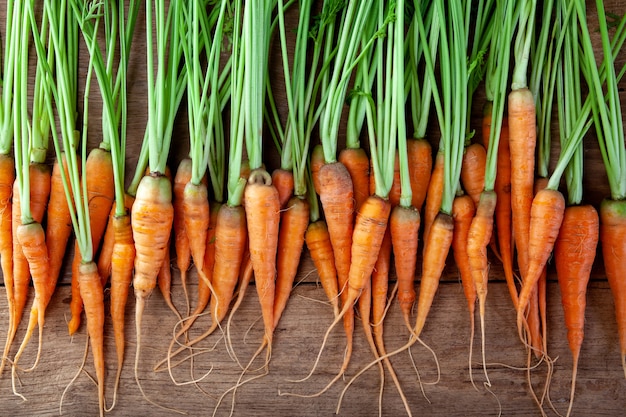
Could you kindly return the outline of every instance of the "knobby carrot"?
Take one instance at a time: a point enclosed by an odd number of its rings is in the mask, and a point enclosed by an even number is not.
[[[484,188],[485,170],[487,155],[485,147],[478,143],[474,143],[466,147],[463,157],[461,172],[461,182],[466,193],[471,196],[476,207],[478,207],[481,194]]]
[[[432,148],[429,142],[424,139],[420,139],[408,138],[406,142],[409,167],[409,171],[412,193],[412,200],[411,205],[419,211],[421,211],[429,185],[433,163],[432,159]]]
[[[518,332],[522,337],[522,326],[527,305],[531,294],[538,280],[552,251],[562,221],[565,204],[563,196],[559,191],[546,188],[539,191],[533,200],[531,213],[530,232],[531,239],[529,246],[528,268],[522,284],[517,311]]]
[[[105,229],[114,199],[113,165],[110,152],[100,148],[94,148],[89,154],[86,161],[84,170],[89,208],[89,218],[93,248],[92,256],[97,252]],[[75,289],[78,284],[77,277],[72,279],[72,299],[70,303],[71,318],[68,324],[69,335],[73,335],[80,325],[81,315],[83,308],[79,290]],[[80,251],[75,251],[73,265],[73,277],[81,261]]]
[[[626,200],[620,200],[604,199],[600,207],[600,237],[602,244],[602,251],[606,273],[613,296],[614,301],[620,345],[623,369],[626,377],[626,282],[623,278],[625,276],[624,268],[626,256]]]
[[[305,235],[305,239],[308,250],[315,266],[323,289],[333,309],[334,315],[337,316],[339,312],[339,294],[337,276],[335,265],[335,261],[327,226],[325,220],[319,220],[309,224]]]
[[[424,222],[423,227],[424,229],[423,238],[425,242],[427,240],[431,225],[438,214],[441,205],[443,190],[444,160],[444,154],[440,150],[436,156],[432,174],[431,175],[426,196],[424,212]]]
[[[175,238],[174,242],[176,254],[176,263],[180,273],[182,287],[187,307],[187,316],[189,313],[189,298],[187,286],[187,274],[191,264],[191,254],[188,237],[186,232],[185,225],[183,205],[184,198],[183,198],[185,186],[191,181],[192,170],[192,162],[190,158],[184,158],[178,165],[174,179],[173,188],[173,198],[172,202],[174,209],[173,229]]]
[[[584,328],[587,286],[595,257],[599,234],[599,217],[595,208],[590,205],[580,205],[578,206],[568,206],[565,210],[562,224],[554,248],[554,257],[564,313],[564,317],[569,347],[573,358],[570,402],[567,415],[571,413],[573,403],[579,356],[584,336]]]
[[[394,255],[394,262],[397,279],[398,292],[397,297],[403,317],[408,328],[412,328],[409,320],[411,311],[416,298],[415,283],[415,273],[417,260],[418,238],[420,223],[420,218],[419,211],[412,206],[408,207],[399,205],[394,207],[391,213],[389,222],[392,244]]]
[[[360,148],[345,148],[340,151],[338,158],[338,161],[342,163],[348,171],[352,180],[353,188],[353,194],[355,201],[355,205],[354,209],[357,211],[370,194],[370,161],[364,149]]]
[[[470,380],[474,385],[472,370],[472,364],[473,344],[475,328],[475,308],[477,296],[475,286],[472,277],[472,273],[467,252],[468,238],[471,224],[475,214],[476,210],[473,200],[469,195],[456,196],[453,202],[452,216],[454,223],[452,246],[455,263],[458,269],[465,297],[467,302],[470,320],[470,333],[469,366]]]
[[[301,255],[305,239],[305,235],[309,221],[309,206],[307,201],[297,196],[293,196],[287,203],[280,217],[280,227],[278,239],[276,266],[276,278],[273,315],[275,328],[278,324],[286,305],[292,290],[294,280],[297,273]]]

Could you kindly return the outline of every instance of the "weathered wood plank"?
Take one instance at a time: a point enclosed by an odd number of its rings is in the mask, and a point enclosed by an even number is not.
[[[308,382],[292,383],[287,380],[303,378],[312,366],[324,333],[332,318],[321,288],[305,283],[296,289],[276,333],[269,374],[238,389],[235,404],[235,416],[299,415],[304,416],[332,415],[345,381],[340,381],[321,397],[307,399],[278,395],[278,391],[310,394],[322,388],[339,369],[345,341],[340,327],[332,332],[318,368]],[[441,379],[437,385],[423,385],[430,404],[422,395],[407,352],[401,353],[392,359],[414,415],[425,414],[435,416],[498,415],[498,402],[484,389],[478,336],[475,341],[473,374],[480,391],[475,391],[468,378],[468,320],[460,284],[445,282],[441,286],[423,334],[424,340],[436,353],[441,365]],[[192,415],[208,415],[216,405],[215,398],[235,384],[240,372],[238,365],[229,358],[223,341],[214,336],[198,346],[204,348],[215,345],[215,350],[198,355],[194,360],[195,378],[199,377],[213,365],[212,373],[197,385],[211,398],[192,385],[175,386],[166,372],[153,373],[152,367],[164,357],[176,320],[157,291],[149,300],[144,321],[144,340],[139,366],[139,378],[148,397],[165,406],[180,408]],[[69,288],[63,285],[53,298],[46,323],[41,363],[32,373],[18,372],[21,383],[16,390],[27,398],[26,402],[13,395],[9,369],[0,380],[0,400],[4,414],[14,416],[57,415],[63,391],[78,369],[85,346],[85,328],[73,338],[68,338],[65,319],[68,312]],[[590,286],[585,340],[581,356],[574,415],[619,416],[626,408],[626,384],[620,362],[616,327],[609,289],[605,282],[593,282]],[[491,389],[501,403],[503,415],[539,415],[538,408],[530,395],[524,371],[505,368],[497,363],[523,368],[527,359],[516,335],[514,316],[505,286],[495,282],[490,289],[486,321],[487,351]],[[558,412],[565,412],[569,395],[571,361],[565,338],[557,284],[549,284],[549,354],[556,360],[550,397]],[[134,380],[133,363],[135,345],[132,298],[128,304],[127,350],[115,415],[137,415],[170,416],[172,412],[158,408],[142,398]],[[231,331],[238,359],[245,364],[259,345],[262,329],[256,292],[252,285],[234,321]],[[378,369],[372,368],[356,381],[347,392],[340,415],[377,416],[379,380]],[[86,416],[98,414],[95,384],[82,372],[66,393],[63,404],[63,415]],[[391,351],[403,345],[408,335],[395,304],[389,311],[385,324],[386,348]],[[345,377],[350,378],[373,358],[357,323],[353,360]],[[412,352],[423,382],[428,383],[437,379],[433,358],[422,346],[414,346]],[[116,365],[111,327],[106,321],[107,398],[110,405]],[[397,416],[406,413],[387,373],[383,403],[384,415]],[[532,374],[535,389],[540,392],[547,366],[540,365]],[[171,372],[179,382],[190,380],[188,362]],[[36,346],[35,338],[21,360],[21,367],[32,365]],[[0,323],[7,323],[6,300],[0,299]],[[216,415],[227,415],[232,397],[228,396]],[[201,318],[192,334],[198,334],[208,323],[208,318]],[[173,289],[175,303],[183,304],[180,286]],[[85,370],[93,375],[92,359],[89,354]],[[262,365],[262,358],[255,362],[254,369]]]

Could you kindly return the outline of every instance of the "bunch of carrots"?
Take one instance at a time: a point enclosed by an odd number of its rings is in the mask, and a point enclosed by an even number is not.
[[[265,332],[256,353],[243,364],[229,342],[229,353],[242,369],[239,379],[217,402],[245,383],[269,373],[274,333],[287,306],[305,247],[313,260],[334,317],[307,380],[314,372],[334,327],[342,322],[346,337],[345,356],[337,373],[319,393],[284,392],[280,395],[319,396],[346,374],[352,356],[356,312],[361,320],[374,360],[351,379],[344,390],[369,367],[378,365],[382,386],[386,372],[391,376],[409,416],[411,411],[390,359],[421,340],[451,248],[467,301],[470,318],[469,373],[476,390],[472,373],[475,309],[478,302],[485,389],[492,386],[487,371],[488,331],[485,327],[490,261],[500,259],[517,321],[517,331],[528,356],[528,386],[543,415],[546,404],[553,360],[548,353],[546,319],[546,264],[554,256],[573,362],[569,415],[573,410],[576,370],[584,334],[585,294],[598,244],[614,298],[623,366],[626,373],[626,145],[617,84],[626,70],[614,64],[626,37],[626,15],[609,29],[602,0],[596,0],[602,61],[594,56],[584,1],[547,0],[540,12],[535,1],[339,1],[230,0],[177,2],[149,1],[145,4],[146,37],[147,123],[140,155],[130,176],[126,153],[128,67],[140,2],[48,0],[42,3],[6,1],[6,25],[0,106],[0,260],[10,313],[0,371],[10,365],[12,376],[35,369],[40,359],[45,314],[74,235],[69,335],[79,332],[84,311],[96,374],[100,415],[114,408],[125,354],[125,310],[131,287],[135,295],[137,340],[134,371],[140,391],[141,323],[147,300],[157,285],[178,321],[165,357],[154,369],[167,368],[175,384],[195,384],[209,375],[192,376],[200,342],[220,330],[230,342],[230,322],[254,278]],[[583,138],[594,127],[612,193],[596,208],[583,197]],[[104,319],[112,316],[118,368],[110,406],[105,399]],[[387,310],[397,302],[409,337],[405,346],[388,353],[382,330]],[[170,146],[182,136],[173,128],[183,106],[188,116],[188,156],[170,171]],[[537,396],[530,377],[532,355],[549,366],[543,393]],[[35,291],[25,337],[17,350],[12,346],[27,304],[30,278]],[[487,98],[482,126],[471,126],[472,97],[483,87]],[[19,361],[37,325],[40,337],[35,363],[27,369]],[[176,306],[171,298],[172,261],[178,269],[187,306]],[[100,91],[101,115],[89,113],[90,94],[78,95],[80,81],[88,92],[94,78]],[[550,124],[555,100],[560,152],[556,161],[551,160]],[[298,10],[294,49],[289,46],[285,15]],[[90,126],[99,117],[102,125],[100,145],[88,150]],[[282,77],[270,76],[272,42],[279,48]],[[197,338],[188,337],[207,308],[212,322]],[[190,380],[177,381],[171,369],[190,360]],[[280,158],[280,167],[265,166],[272,139]],[[190,298],[187,277],[192,265],[198,278],[197,294]],[[88,58],[85,80],[78,77],[78,49]],[[265,360],[255,375],[252,364],[265,349]],[[105,288],[110,288],[111,311],[104,312]],[[182,414],[145,396],[150,403]],[[45,162],[54,153],[53,168]]]

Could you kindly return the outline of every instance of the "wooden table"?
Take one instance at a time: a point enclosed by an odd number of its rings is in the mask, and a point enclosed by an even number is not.
[[[441,365],[439,378],[432,352],[417,344],[410,351],[420,376],[414,369],[408,350],[391,358],[414,415],[450,416],[515,415],[539,415],[539,408],[531,396],[528,376],[537,395],[541,395],[549,366],[530,357],[533,368],[530,374],[525,370],[528,358],[516,332],[514,312],[497,259],[492,261],[486,313],[486,357],[491,387],[486,387],[481,362],[480,334],[475,335],[471,370],[478,389],[473,388],[469,375],[469,319],[463,293],[454,262],[450,259],[423,333],[423,340],[433,351]],[[353,359],[344,377],[321,396],[307,399],[278,393],[311,394],[323,388],[339,370],[346,341],[340,325],[332,332],[313,377],[302,383],[289,382],[306,376],[314,362],[324,334],[333,318],[307,252],[303,254],[297,285],[277,330],[268,375],[250,381],[236,391],[234,416],[327,416],[334,413],[342,390],[353,376],[373,359],[358,322],[356,327]],[[14,390],[24,397],[13,396],[10,368],[0,378],[0,414],[13,416],[52,415],[84,416],[97,415],[97,396],[91,354],[87,358],[84,371],[77,373],[87,345],[84,324],[74,338],[67,335],[70,291],[67,267],[47,313],[40,365],[32,372],[18,372]],[[167,372],[153,372],[154,365],[164,358],[177,320],[156,290],[147,303],[143,327],[143,342],[137,372],[146,396],[163,407],[173,407],[194,416],[211,415],[219,396],[237,383],[242,368],[228,356],[222,331],[199,344],[193,365],[195,379],[210,371],[210,375],[195,384],[180,385],[192,379],[189,360],[171,371],[175,384]],[[580,359],[574,416],[622,416],[626,414],[626,382],[621,362],[611,293],[598,261],[589,288],[585,335]],[[570,390],[571,364],[557,282],[551,272],[548,285],[548,353],[554,361],[550,390],[543,407],[548,415],[555,415],[549,403],[561,414],[566,413]],[[127,308],[127,350],[114,415],[171,416],[174,412],[149,403],[140,392],[134,376],[134,307],[131,296]],[[133,168],[145,125],[144,23],[139,19],[129,77],[130,103],[128,164]],[[256,290],[251,285],[230,329],[235,353],[244,367],[258,347],[263,332]],[[339,414],[345,416],[376,416],[378,411],[381,381],[378,368],[373,366],[348,388]],[[588,167],[586,183],[588,200],[596,205],[608,191],[597,147],[592,136],[586,143]],[[403,346],[409,338],[396,303],[391,304],[385,323],[385,339],[388,352]],[[107,403],[111,404],[116,367],[110,317],[105,324],[106,383]],[[386,372],[382,402],[384,416],[405,415],[397,390]],[[173,168],[187,152],[185,113],[179,119],[171,160]],[[174,281],[171,294],[178,309],[186,310],[178,271],[173,267]],[[8,314],[5,296],[0,298],[0,343],[4,342]],[[36,347],[35,337],[20,362],[25,368],[33,363]],[[95,117],[89,131],[90,145],[99,141],[99,118]],[[201,317],[189,336],[199,335],[209,324],[209,317]],[[227,395],[215,415],[229,415],[232,395]],[[608,3],[607,9],[624,12],[624,0]],[[97,116],[98,94],[94,82],[91,108]],[[268,147],[267,159],[269,168],[276,167],[276,157]],[[198,278],[192,268],[189,288],[194,289]],[[626,103],[625,84],[621,82],[622,103]],[[256,369],[263,365],[263,356],[251,366]],[[15,341],[20,342],[24,331],[22,325]],[[1,10],[0,17],[3,32],[5,9]],[[66,261],[68,268],[72,257],[69,252]],[[253,370],[245,378],[260,374]]]

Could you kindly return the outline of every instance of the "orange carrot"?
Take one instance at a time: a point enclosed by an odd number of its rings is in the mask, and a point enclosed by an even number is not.
[[[114,392],[114,399],[111,408],[115,405],[117,392],[124,360],[125,342],[125,336],[124,332],[125,322],[125,310],[132,279],[133,267],[135,256],[135,248],[132,233],[130,216],[127,212],[124,216],[114,216],[112,225],[114,232],[114,244],[111,259],[110,310],[114,334],[117,358],[117,371]]]
[[[268,345],[268,356],[271,349],[274,325],[274,308],[276,261],[280,216],[280,204],[277,189],[271,185],[271,177],[264,169],[251,171],[245,190],[244,196],[250,255],[254,272],[256,286],[262,313],[265,331],[264,343]]]
[[[508,99],[509,146],[511,161],[511,204],[513,233],[519,266],[523,278],[525,281],[529,255],[529,236],[534,236],[530,233],[530,213],[533,200],[534,169],[535,161],[536,127],[535,105],[533,95],[527,87],[510,92]]]
[[[272,183],[278,191],[280,204],[281,209],[285,207],[290,198],[292,197],[294,189],[294,179],[292,171],[279,168],[280,169],[275,169],[272,173]]]
[[[337,274],[335,266],[335,261],[327,226],[325,220],[319,220],[309,224],[305,235],[305,239],[310,256],[314,263],[322,286],[331,305],[335,316],[339,314],[338,287]]]
[[[622,279],[626,276],[624,272],[624,259],[626,259],[626,200],[616,200],[606,199],[602,201],[600,208],[600,237],[602,244],[602,250],[606,274],[613,296],[615,307],[623,368],[626,378],[626,280]]]
[[[204,274],[204,259],[206,248],[206,237],[208,230],[210,218],[209,202],[208,197],[208,190],[206,185],[202,183],[196,184],[189,182],[185,187],[183,199],[183,209],[185,221],[185,228],[189,242],[191,254],[198,273],[200,277],[206,284],[210,286],[208,279]]]
[[[453,237],[454,222],[452,217],[446,213],[440,212],[434,219],[431,230],[425,243],[422,270],[416,317],[416,323],[414,327],[414,336],[419,337],[424,326],[436,292],[437,291],[439,282],[452,241]]]
[[[14,305],[13,282],[13,245],[12,222],[12,203],[11,199],[15,177],[14,159],[8,154],[0,154],[0,260],[2,271],[3,281],[6,291],[8,303],[9,317],[9,322],[7,343],[12,330]],[[0,374],[4,367],[8,352],[5,346],[0,366]]]
[[[524,316],[531,293],[538,280],[552,251],[562,221],[565,204],[563,196],[558,190],[552,190],[547,188],[539,191],[533,200],[531,213],[530,232],[531,239],[529,246],[528,268],[522,284],[517,311],[517,316],[518,331],[521,337],[522,325],[524,321]]]
[[[571,390],[570,401],[567,416],[571,413],[573,403],[578,363],[581,348],[584,336],[584,328],[587,286],[595,257],[599,234],[599,217],[595,208],[590,205],[581,205],[579,206],[570,206],[565,209],[563,220],[554,248],[554,257],[564,313],[564,317],[569,347],[573,357]]]
[[[174,218],[173,223],[174,237],[174,242],[176,254],[176,261],[180,274],[182,287],[187,306],[187,310],[189,310],[189,299],[187,285],[187,275],[191,262],[191,254],[188,237],[185,228],[183,204],[184,198],[183,198],[185,186],[191,181],[192,171],[192,162],[190,158],[184,158],[179,164],[174,178],[173,189],[173,196]]]
[[[110,152],[104,150],[100,148],[94,148],[89,154],[84,167],[89,209],[89,218],[93,248],[92,256],[97,252],[105,229],[114,199],[113,165]],[[77,330],[80,324],[80,317],[83,308],[79,290],[74,288],[78,286],[77,275],[74,279],[74,273],[78,268],[82,258],[76,258],[80,251],[75,251],[73,264],[72,297],[70,308],[72,316],[68,325],[69,334],[73,335]]]
[[[355,211],[360,207],[370,194],[370,161],[365,151],[361,148],[343,148],[340,152],[337,160],[343,164],[350,174],[353,185],[353,194],[355,201]]]
[[[97,262],[99,273],[103,281],[103,286],[104,288],[111,274],[112,264],[112,254],[115,241],[115,229],[113,225],[117,207],[116,202],[114,201],[110,212],[108,221],[100,249]],[[130,212],[134,198],[129,194],[125,192],[124,199],[124,205],[126,210]]]
[[[98,389],[98,393],[100,416],[104,416],[104,375],[105,371],[104,358],[104,296],[100,278],[98,272],[97,265],[93,262],[81,263],[78,276],[81,298],[84,302],[85,313],[86,317],[87,329],[91,344]]]
[[[424,230],[423,239],[427,240],[431,225],[438,214],[441,204],[443,189],[444,159],[444,155],[442,151],[439,151],[436,156],[432,174],[431,175],[427,192],[424,211],[424,222],[423,226]]]
[[[274,327],[277,326],[284,310],[292,290],[294,280],[297,273],[303,246],[304,246],[305,235],[309,221],[309,205],[307,201],[295,195],[289,200],[280,216],[280,227],[278,240],[276,266],[277,270],[276,275],[276,281],[274,301]]]
[[[318,195],[320,194],[319,173],[320,169],[325,163],[323,148],[321,144],[316,144],[318,145],[314,146],[310,154],[310,158],[311,174],[315,190]]]
[[[481,193],[484,188],[485,170],[487,153],[485,148],[482,144],[474,143],[465,148],[465,151],[463,156],[461,172],[461,182],[465,191],[473,200],[476,207],[478,207]]]
[[[425,201],[431,175],[433,161],[432,160],[432,148],[429,142],[424,139],[420,139],[408,138],[406,142],[409,171],[412,193],[412,205],[420,212]]]
[[[401,191],[400,171],[398,151],[396,151],[396,155],[394,161],[394,168],[393,179],[391,187],[389,191],[389,195],[388,197],[391,205],[394,207],[398,205],[400,201]]]
[[[173,303],[171,292],[172,280],[170,250],[171,252],[171,242],[168,240],[162,265],[161,266],[157,275],[157,285],[163,297],[166,304],[175,315],[179,321],[183,319],[180,313]]]
[[[397,278],[398,292],[397,296],[406,325],[410,330],[412,327],[409,319],[411,310],[416,299],[415,282],[415,274],[417,258],[418,238],[420,223],[420,218],[419,211],[413,207],[406,207],[398,205],[392,211],[390,217],[390,230],[394,255],[394,262]]]
[[[468,238],[472,221],[476,211],[473,199],[468,195],[456,196],[453,202],[452,216],[454,221],[454,227],[452,244],[454,259],[460,275],[462,285],[467,302],[470,319],[470,332],[469,367],[470,379],[473,385],[472,363],[473,345],[475,327],[475,307],[477,298],[476,289],[472,277],[472,273],[467,252]]]

